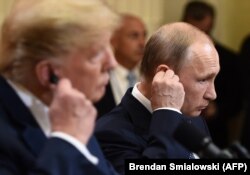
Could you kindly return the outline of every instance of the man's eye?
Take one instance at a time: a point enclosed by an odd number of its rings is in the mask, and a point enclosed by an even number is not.
[[[102,59],[104,55],[105,52],[103,51],[105,50],[101,50],[99,51],[94,55],[90,58],[91,62],[96,62]]]
[[[202,79],[198,80],[200,83],[204,83],[208,80],[206,79]]]
[[[136,37],[137,39],[139,35],[137,33],[133,33],[129,35],[129,37],[135,39]]]

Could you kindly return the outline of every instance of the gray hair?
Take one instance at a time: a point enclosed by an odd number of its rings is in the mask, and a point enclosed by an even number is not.
[[[191,45],[198,40],[202,39],[202,38],[207,40],[212,43],[208,36],[197,28],[189,24],[182,22],[178,22],[176,23],[168,24],[163,26],[154,33],[149,40],[146,45],[144,54],[141,65],[141,70],[142,76],[147,79],[151,80],[155,73],[157,67],[161,64],[166,64],[177,73],[185,62],[187,54],[187,51],[190,45]]]

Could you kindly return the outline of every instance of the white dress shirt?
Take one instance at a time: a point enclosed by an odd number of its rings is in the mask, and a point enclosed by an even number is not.
[[[153,110],[152,109],[150,100],[149,100],[141,93],[137,87],[140,83],[139,81],[138,83],[136,83],[132,91],[132,95],[147,109],[150,113],[153,113]],[[181,113],[180,110],[176,109],[177,108],[165,107],[160,107],[162,108],[158,108],[154,110],[154,111],[163,109],[175,111],[179,113]]]
[[[60,138],[68,142],[74,146],[92,163],[97,166],[99,160],[89,152],[88,148],[78,140],[75,138],[65,133],[61,132],[51,132],[51,125],[50,123],[48,111],[49,111],[48,107],[40,100],[25,88],[9,80],[6,80],[15,91],[22,101],[31,112],[33,114],[34,118],[44,133],[47,137],[55,137]]]
[[[128,70],[121,65],[119,63],[110,73],[110,81],[111,89],[113,93],[116,105],[117,104],[119,104],[122,98],[127,90],[129,85],[127,77],[129,70]],[[137,80],[135,81],[139,81],[139,66],[132,70],[132,71],[135,75]]]

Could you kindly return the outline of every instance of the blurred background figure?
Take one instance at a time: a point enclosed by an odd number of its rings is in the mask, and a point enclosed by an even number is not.
[[[226,147],[229,143],[230,132],[228,127],[230,119],[234,117],[238,116],[241,108],[240,87],[241,87],[238,83],[239,73],[238,62],[236,53],[235,53],[224,46],[217,41],[211,35],[215,20],[215,11],[212,5],[199,1],[193,1],[186,4],[183,14],[183,21],[191,24],[195,26],[209,35],[214,42],[216,50],[218,51],[220,62],[221,69],[215,81],[215,86],[217,94],[217,99],[209,105],[209,106],[203,114],[206,119],[213,139],[216,144],[220,147]]]
[[[250,73],[250,35],[249,35],[243,40],[240,52],[241,69],[241,73],[240,78],[242,81],[242,95],[243,98],[244,108],[243,127],[241,131],[241,141],[244,146],[249,150],[250,150],[250,81],[249,77]]]
[[[138,17],[131,14],[121,14],[122,22],[120,27],[114,34],[111,40],[111,43],[113,47],[115,57],[118,63],[114,70],[111,71],[110,76],[110,81],[107,87],[106,93],[102,99],[96,105],[98,112],[98,118],[110,111],[118,104],[128,88],[133,86],[139,79],[140,75],[139,74],[139,64],[141,60],[143,55],[146,37],[147,33],[146,28],[142,20]]]

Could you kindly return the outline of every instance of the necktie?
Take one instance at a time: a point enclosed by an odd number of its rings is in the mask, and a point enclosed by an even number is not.
[[[136,82],[136,78],[135,74],[131,71],[127,73],[129,74],[127,76],[128,84],[128,88],[131,87],[133,87],[134,86]]]

